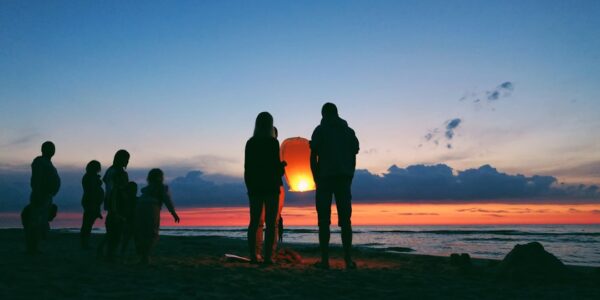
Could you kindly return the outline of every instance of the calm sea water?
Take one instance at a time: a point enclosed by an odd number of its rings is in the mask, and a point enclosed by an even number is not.
[[[567,264],[576,265],[600,266],[600,225],[534,225],[500,226],[384,226],[376,227],[358,226],[354,227],[354,244],[358,246],[369,247],[402,252],[408,249],[414,250],[411,253],[447,256],[453,253],[469,253],[472,257],[483,258],[501,259],[516,245],[536,241],[540,242],[546,250],[554,254]],[[161,234],[179,236],[223,236],[242,239],[246,239],[246,229],[241,227],[196,227],[174,228],[162,228]],[[287,227],[284,232],[284,243],[318,244],[318,231],[316,227]],[[331,243],[336,244],[341,244],[339,232],[332,225],[332,234]]]

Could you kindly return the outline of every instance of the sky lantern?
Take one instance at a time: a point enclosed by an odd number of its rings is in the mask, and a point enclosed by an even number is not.
[[[315,185],[310,166],[310,147],[309,142],[306,138],[299,137],[285,139],[281,145],[281,159],[287,162],[287,165],[285,169],[285,177],[291,192],[302,192],[315,190]]]

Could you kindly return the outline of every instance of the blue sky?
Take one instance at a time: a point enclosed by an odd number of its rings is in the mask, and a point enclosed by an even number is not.
[[[380,174],[394,164],[403,167],[413,164],[445,163],[460,170],[490,164],[504,172],[553,175],[564,181],[600,183],[600,17],[600,1],[161,1],[19,1],[1,1],[0,12],[0,167],[16,167],[28,164],[46,139],[57,143],[56,165],[82,168],[88,160],[97,159],[108,165],[116,149],[125,148],[132,153],[131,167],[177,166],[231,175],[242,174],[243,146],[252,131],[255,116],[265,109],[273,114],[282,138],[297,136],[309,137],[320,118],[320,106],[328,100],[337,103],[341,114],[357,132],[363,150],[358,158],[358,166]],[[486,100],[488,94],[507,81],[515,88],[496,100]],[[447,120],[462,119],[451,141],[442,136]],[[424,137],[438,128],[438,145]]]

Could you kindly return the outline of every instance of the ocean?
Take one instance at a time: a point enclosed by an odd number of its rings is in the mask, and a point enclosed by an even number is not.
[[[484,226],[354,226],[354,246],[383,249],[384,251],[447,256],[453,253],[469,253],[472,257],[479,258],[502,259],[516,245],[536,241],[541,243],[546,250],[560,258],[564,263],[572,265],[600,266],[600,225],[518,225],[512,226],[500,225]],[[246,239],[246,229],[242,227],[170,227],[161,229],[161,234],[177,236],[223,236],[242,239]],[[283,243],[318,244],[318,231],[316,227],[285,227]],[[339,229],[332,225],[331,244],[341,244]]]

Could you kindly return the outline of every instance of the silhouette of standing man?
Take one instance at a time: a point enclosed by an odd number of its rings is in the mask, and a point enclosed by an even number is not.
[[[319,236],[319,241],[321,252],[321,261],[314,266],[325,269],[329,269],[329,248],[332,199],[334,195],[338,214],[338,224],[341,228],[341,233],[346,269],[356,269],[356,264],[351,259],[352,237],[351,216],[352,212],[351,201],[351,185],[355,170],[356,156],[359,150],[359,143],[354,131],[348,126],[347,122],[339,117],[337,107],[332,103],[325,103],[322,108],[322,121],[315,129],[312,135],[310,144],[311,150],[311,169],[316,185],[316,207],[318,216]]]
[[[49,230],[49,222],[56,216],[56,207],[52,202],[53,197],[56,195],[60,188],[60,178],[55,167],[52,164],[51,159],[55,153],[55,146],[52,142],[48,141],[43,143],[41,149],[42,155],[35,158],[31,164],[32,172],[30,183],[32,191],[30,197],[30,203],[24,209],[22,213],[22,221],[25,233],[27,251],[30,255],[39,253],[38,244],[40,239],[44,238]]]

